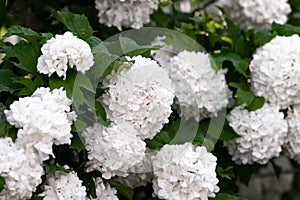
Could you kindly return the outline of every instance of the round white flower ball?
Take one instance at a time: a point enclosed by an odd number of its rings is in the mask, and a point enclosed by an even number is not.
[[[102,178],[109,179],[115,175],[122,176],[128,176],[128,172],[129,168],[142,161],[145,155],[146,146],[145,142],[140,139],[136,136],[137,132],[131,124],[127,123],[113,124],[108,127],[104,127],[97,123],[92,127],[90,127],[85,131],[81,133],[85,146],[88,152],[88,157],[90,161],[87,164],[87,171],[91,171],[96,170],[102,172]]]
[[[230,18],[235,22],[239,24],[241,28],[246,30],[255,27],[265,28],[267,29],[271,28],[271,24],[274,22],[281,24],[285,24],[288,19],[288,15],[291,11],[291,8],[287,0],[275,0],[277,1],[271,0],[219,0],[211,6],[219,6],[225,9]],[[209,11],[215,12],[215,8],[209,8]]]
[[[100,99],[106,108],[107,115],[108,119],[119,125],[123,120],[134,125],[134,127],[139,133],[138,135],[141,139],[152,138],[160,131],[165,123],[168,123],[168,118],[172,112],[171,107],[174,96],[174,91],[171,85],[171,81],[168,76],[167,72],[158,65],[156,61],[141,56],[137,56],[131,58],[127,57],[128,61],[115,66],[115,70],[103,80],[103,86],[109,89]]]
[[[300,37],[297,35],[293,35],[288,37],[284,36],[277,36],[268,43],[258,49],[254,55],[250,65],[252,89],[254,93],[258,96],[262,96],[268,101],[273,104],[281,106],[281,108],[285,108],[291,105],[298,104],[300,103],[299,93],[300,91]]]
[[[300,163],[300,105],[295,105],[291,107],[290,107],[288,111],[287,122],[288,120],[288,133],[285,139],[285,144],[284,146],[288,153],[289,157],[295,160],[299,163]]]
[[[288,126],[283,113],[279,111],[279,106],[272,106],[266,103],[263,107],[257,110],[249,112],[248,110],[240,106],[235,108],[229,113],[227,117],[229,124],[240,137],[227,142],[229,153],[232,157],[233,161],[238,164],[254,164],[252,163],[266,164],[271,158],[278,157],[282,149],[281,147],[283,144],[288,131]]]
[[[99,22],[105,24],[110,27],[112,26],[116,27],[120,30],[122,30],[122,26],[129,28],[133,28],[137,29],[142,28],[144,24],[150,23],[150,16],[154,11],[158,9],[159,0],[95,0],[95,6],[98,11]]]
[[[25,97],[13,102],[10,106],[10,110],[4,110],[8,122],[18,128],[19,128],[17,141],[25,147],[32,146],[39,152],[42,160],[46,160],[52,153],[52,147],[53,143],[57,145],[64,144],[70,144],[72,135],[71,132],[71,126],[74,119],[75,121],[76,115],[74,112],[70,112],[71,100],[67,98],[66,91],[62,88],[51,91],[50,88],[46,88],[40,87],[29,97]]]
[[[70,32],[66,32],[62,35],[57,35],[46,42],[41,48],[42,54],[38,59],[37,69],[40,73],[44,74],[48,74],[49,78],[55,72],[59,77],[63,77],[63,79],[66,79],[67,73],[66,73],[68,68],[74,68],[78,71],[84,74],[87,71],[92,67],[94,63],[92,54],[90,46],[84,40],[80,39],[75,36]]]
[[[93,200],[118,200],[118,199],[117,195],[116,197],[117,191],[114,187],[113,189],[109,184],[104,184],[102,179],[99,177],[98,176],[95,180],[96,192],[97,197],[95,198],[90,198]]]
[[[178,101],[180,108],[181,114],[189,118],[193,118],[198,121],[204,118],[217,116],[218,112],[225,108],[229,102],[229,98],[231,97],[231,93],[226,83],[225,76],[226,70],[220,69],[222,70],[217,71],[212,68],[211,61],[208,54],[200,52],[195,52],[183,51],[177,55],[171,58],[167,68],[170,77],[175,87],[175,95]]]
[[[75,172],[71,172],[67,173],[60,171],[56,171],[54,175],[51,174],[47,176],[47,178],[45,188],[43,193],[39,194],[39,196],[42,196],[44,200],[65,200],[69,199],[76,200],[82,200],[86,199],[86,187],[82,185],[82,181],[80,180]]]
[[[0,177],[4,178],[5,182],[5,187],[0,193],[0,199],[30,199],[37,186],[42,182],[42,178],[41,178],[44,173],[41,163],[37,155],[30,150],[29,149],[25,149],[21,146],[17,144],[13,143],[12,139],[8,137],[4,138],[0,138]]]
[[[215,195],[219,190],[217,185],[218,181],[216,173],[217,158],[212,154],[208,152],[205,147],[196,147],[190,143],[186,143],[181,145],[165,145],[153,158],[153,167],[154,175],[153,184],[154,194],[161,199],[175,200],[182,199],[196,200],[197,199],[206,200],[210,197],[215,197]]]

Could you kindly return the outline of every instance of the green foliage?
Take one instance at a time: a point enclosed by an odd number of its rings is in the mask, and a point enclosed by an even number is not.
[[[58,11],[52,15],[55,18],[64,24],[66,28],[76,35],[80,38],[85,39],[87,39],[91,37],[93,33],[93,30],[89,23],[88,19],[83,15],[75,14],[74,14],[70,12],[62,12]]]
[[[216,197],[211,200],[247,200],[247,199],[240,197],[235,196],[223,193],[220,193],[216,195]]]
[[[3,177],[0,177],[0,192],[4,189],[5,185],[5,181]]]
[[[134,193],[133,189],[119,182],[111,180],[106,181],[111,185],[109,186],[116,188],[118,192],[119,193],[123,196],[127,198],[129,200],[133,200],[133,197]]]
[[[233,166],[231,166],[227,167],[226,169],[224,169],[221,167],[217,167],[216,171],[218,175],[219,176],[223,178],[225,178],[229,180],[232,180],[234,177],[235,179],[234,168]]]

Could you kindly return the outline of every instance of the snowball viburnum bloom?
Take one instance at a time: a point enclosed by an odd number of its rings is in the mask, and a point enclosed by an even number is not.
[[[72,135],[71,132],[71,126],[74,119],[75,121],[76,115],[74,112],[70,112],[70,106],[73,102],[67,98],[66,91],[61,88],[50,91],[50,88],[46,88],[40,87],[29,97],[21,98],[10,105],[10,110],[4,110],[8,122],[18,128],[19,128],[17,141],[26,148],[33,146],[39,153],[42,160],[48,159],[48,155],[52,153],[52,147],[53,143],[57,145],[64,144],[70,144]]]
[[[118,191],[114,188],[110,187],[110,185],[108,184],[104,184],[102,179],[99,177],[98,176],[95,180],[96,192],[97,197],[95,198],[90,198],[93,200],[118,200],[118,197],[116,196],[117,192]]]
[[[156,61],[141,56],[137,56],[132,58],[127,57],[128,62],[123,62],[115,66],[115,70],[103,80],[103,86],[109,89],[100,99],[105,106],[108,118],[110,120],[117,124],[121,123],[123,120],[133,124],[135,129],[139,132],[138,136],[143,139],[152,138],[159,132],[165,123],[168,123],[168,118],[172,112],[171,107],[174,96],[174,91],[171,85],[171,81],[168,76],[167,72],[158,65]]]
[[[277,36],[268,43],[258,49],[254,55],[250,65],[252,89],[257,96],[263,96],[268,101],[273,104],[281,106],[281,108],[286,108],[291,105],[299,104],[300,100],[299,96],[300,90],[300,37],[296,34],[291,36]]]
[[[112,125],[108,127],[104,127],[97,123],[92,127],[90,127],[85,131],[81,133],[85,146],[88,152],[88,157],[90,161],[87,164],[87,171],[99,170],[102,174],[102,178],[109,179],[115,175],[122,176],[128,176],[128,169],[138,163],[142,161],[145,155],[146,146],[145,142],[136,136],[138,134],[131,124],[127,123],[112,124]]]
[[[122,26],[127,27],[138,29],[143,27],[143,24],[146,24],[150,22],[150,16],[154,11],[158,9],[159,0],[95,0],[95,6],[98,11],[99,22],[105,24],[110,27],[113,26],[117,27],[120,31],[122,28]]]
[[[285,143],[284,147],[285,147],[289,155],[289,157],[295,160],[299,163],[300,163],[300,133],[299,135],[300,127],[300,105],[295,105],[291,107],[290,107],[288,111],[288,115],[287,118],[289,130],[287,135],[285,139]]]
[[[39,194],[39,196],[42,196],[44,200],[65,200],[69,199],[76,200],[85,200],[86,198],[86,187],[82,185],[82,181],[80,180],[75,172],[71,172],[67,173],[61,171],[57,171],[56,170],[55,175],[48,175],[47,178],[47,182],[45,186],[45,189],[43,193]]]
[[[279,106],[272,106],[266,103],[263,107],[257,110],[249,112],[248,110],[242,107],[236,107],[229,113],[227,117],[229,124],[240,137],[230,141],[226,145],[228,146],[229,154],[232,155],[232,159],[238,164],[254,164],[252,163],[266,164],[271,158],[278,157],[282,149],[283,143],[288,131],[288,126],[283,113],[279,111]]]
[[[37,154],[33,153],[33,151],[26,149],[19,145],[14,143],[11,138],[5,137],[7,138],[0,138],[0,177],[4,178],[5,182],[5,187],[0,193],[0,199],[29,199],[35,191],[37,186],[42,182],[42,176],[44,172]]]
[[[59,77],[63,77],[65,80],[67,75],[66,73],[68,68],[74,68],[78,71],[84,74],[87,71],[92,67],[94,63],[92,54],[90,46],[83,40],[76,37],[71,32],[67,32],[62,35],[57,35],[49,40],[41,47],[42,55],[38,58],[37,71],[43,74],[48,74],[49,77],[55,72]]]
[[[154,175],[153,184],[154,194],[162,199],[176,200],[183,199],[195,200],[197,199],[206,200],[210,197],[215,197],[215,193],[219,191],[219,189],[217,185],[218,181],[216,173],[217,159],[214,155],[210,153],[203,147],[197,147],[188,142],[182,145],[165,145],[153,158],[153,167]]]
[[[271,0],[219,0],[212,6],[219,6],[225,9],[225,10],[230,17],[244,29],[249,29],[254,27],[267,28],[267,29],[271,28],[271,24],[274,22],[281,24],[285,24],[288,19],[288,15],[291,11],[291,8],[287,0],[275,0],[277,1]],[[212,8],[208,11],[213,10]]]
[[[198,121],[204,118],[217,116],[218,112],[227,106],[231,93],[225,81],[225,75],[226,70],[221,70],[217,71],[212,68],[211,62],[208,54],[200,52],[193,52],[183,51],[177,55],[171,58],[167,68],[170,77],[175,87],[175,95],[178,101],[179,107],[180,105],[181,114],[189,118],[193,118]]]

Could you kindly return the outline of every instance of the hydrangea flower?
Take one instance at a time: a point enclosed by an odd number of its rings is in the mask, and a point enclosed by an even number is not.
[[[102,172],[102,178],[109,179],[115,175],[122,176],[127,176],[129,168],[142,161],[145,155],[146,146],[145,142],[140,139],[136,136],[138,134],[131,124],[126,123],[114,124],[108,127],[104,127],[97,123],[92,127],[87,128],[87,130],[81,133],[85,146],[88,152],[88,157],[90,161],[87,164],[87,172],[95,170]]]
[[[266,164],[271,158],[278,157],[282,149],[281,147],[283,144],[288,131],[288,126],[283,113],[279,111],[279,107],[270,105],[266,103],[263,107],[257,110],[249,112],[248,110],[240,106],[233,109],[227,116],[229,124],[240,137],[230,141],[227,144],[230,156],[232,154],[232,159],[238,164],[254,164],[252,163]]]
[[[74,68],[78,71],[84,74],[87,71],[92,67],[94,63],[92,54],[91,49],[87,43],[83,40],[78,38],[70,32],[66,32],[62,35],[57,35],[49,40],[41,47],[42,55],[38,58],[37,71],[43,74],[48,74],[49,78],[55,72],[59,77],[63,77],[63,79],[66,79],[67,73],[66,73],[68,68]]]
[[[291,11],[291,8],[287,0],[275,0],[277,1],[269,0],[219,0],[212,6],[219,6],[225,9],[225,10],[232,20],[239,24],[242,29],[249,29],[255,27],[265,28],[267,29],[271,28],[271,24],[274,22],[281,24],[285,24],[288,19],[288,15]],[[215,12],[214,8],[209,8],[209,12]]]
[[[181,114],[189,118],[193,118],[198,121],[204,118],[217,116],[218,112],[227,106],[231,93],[226,83],[225,76],[226,70],[221,70],[217,71],[212,68],[210,59],[208,54],[200,52],[193,52],[183,51],[177,55],[171,58],[169,65],[166,66],[170,77],[175,87],[175,95],[180,106]]]
[[[300,43],[300,37],[297,35],[287,36],[277,36],[268,43],[258,49],[254,55],[250,65],[252,89],[257,96],[263,96],[268,101],[273,104],[281,106],[281,108],[285,108],[291,105],[298,104],[300,103],[299,93],[300,91]]]
[[[45,186],[44,192],[38,195],[44,197],[43,200],[65,200],[69,199],[76,200],[85,200],[86,198],[86,187],[82,185],[82,181],[80,180],[75,172],[66,173],[61,171],[56,171],[54,175],[48,175],[47,178],[47,182]]]
[[[181,145],[164,145],[161,149],[153,158],[153,165],[154,177],[153,184],[154,194],[161,199],[175,200],[184,199],[195,200],[197,199],[206,200],[210,197],[215,197],[215,193],[219,191],[219,189],[217,185],[218,181],[216,173],[217,158],[206,150],[205,147],[196,147],[190,143],[186,143]]]
[[[115,188],[111,188],[109,184],[104,184],[102,179],[99,177],[98,176],[95,180],[96,189],[96,193],[97,197],[96,198],[92,198],[92,200],[118,200],[118,199],[117,195],[116,197],[117,191]]]
[[[5,182],[5,187],[0,193],[0,199],[28,199],[31,197],[33,192],[35,192],[36,188],[42,181],[41,177],[44,173],[43,169],[40,163],[38,156],[32,151],[25,149],[19,145],[14,143],[11,138],[8,137],[4,138],[0,138],[0,177],[4,178]]]
[[[299,163],[300,163],[300,117],[300,105],[293,105],[295,106],[289,108],[288,113],[287,119],[288,123],[289,130],[287,135],[285,139],[285,143],[284,147],[285,147],[289,155],[289,157],[295,160]]]
[[[146,24],[150,22],[150,16],[154,11],[158,9],[159,0],[95,0],[95,6],[98,11],[99,22],[105,24],[110,27],[113,26],[117,27],[120,30],[122,30],[122,26],[127,27],[138,29],[143,27],[143,24]]]
[[[52,152],[52,147],[53,143],[57,145],[64,144],[70,144],[72,135],[71,130],[72,121],[75,120],[76,116],[74,112],[70,112],[70,106],[73,102],[67,98],[66,91],[61,88],[50,91],[50,88],[46,88],[40,87],[29,97],[21,98],[10,105],[10,110],[4,110],[8,122],[18,128],[22,128],[18,132],[18,142],[27,148],[33,146],[40,154],[42,160],[46,160]]]
[[[159,66],[156,61],[141,56],[137,56],[132,58],[127,57],[128,62],[122,63],[116,66],[113,72],[103,80],[103,86],[109,89],[100,99],[106,108],[107,118],[117,124],[121,123],[123,120],[133,124],[135,129],[139,132],[138,136],[143,139],[152,138],[159,132],[165,123],[168,123],[168,118],[172,111],[171,106],[173,102],[174,95],[174,91],[171,85],[171,81],[168,76],[167,72],[160,67]]]

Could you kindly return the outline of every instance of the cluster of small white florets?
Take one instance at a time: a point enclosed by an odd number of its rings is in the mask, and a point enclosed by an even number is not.
[[[96,189],[96,193],[97,197],[96,198],[92,198],[92,200],[118,200],[118,197],[116,196],[117,192],[118,191],[114,188],[110,188],[112,187],[108,184],[104,184],[102,179],[99,177],[98,176],[95,180]]]
[[[288,126],[283,113],[279,111],[279,106],[272,106],[266,103],[263,107],[257,110],[249,112],[248,110],[240,106],[235,108],[229,113],[227,117],[229,124],[240,137],[230,141],[226,145],[228,146],[229,154],[232,155],[232,159],[238,164],[254,164],[252,163],[266,164],[271,158],[278,157],[282,150],[281,146],[284,144],[284,140],[287,134],[288,130]]]
[[[289,155],[289,157],[297,161],[298,162],[300,162],[300,133],[299,135],[300,127],[300,105],[296,105],[291,107],[290,107],[288,111],[288,115],[287,118],[289,130],[288,129],[288,134],[285,139],[285,143],[284,147],[285,147]]]
[[[122,26],[129,27],[137,29],[142,28],[144,24],[150,23],[150,16],[154,11],[158,9],[159,0],[95,0],[95,6],[98,11],[99,22],[105,24],[110,27],[113,26],[117,27],[120,31],[122,28]]]
[[[0,138],[0,177],[4,178],[5,182],[5,187],[0,193],[0,199],[29,199],[32,195],[36,188],[42,181],[41,177],[44,173],[43,169],[40,162],[38,155],[27,149],[25,149],[20,145],[16,143],[13,143],[12,139],[8,137],[4,138]]]
[[[300,37],[297,35],[287,36],[277,36],[269,42],[263,46],[259,48],[253,56],[253,58],[250,64],[251,77],[252,89],[254,93],[258,96],[263,96],[268,101],[273,104],[281,106],[282,108],[286,108],[291,105],[299,104],[300,102],[299,94],[300,90]]]
[[[81,133],[85,146],[88,152],[88,157],[90,161],[87,164],[87,171],[91,171],[96,170],[102,172],[102,178],[109,179],[115,175],[122,176],[128,176],[128,169],[138,163],[142,161],[145,155],[146,145],[144,141],[137,137],[137,132],[131,124],[123,122],[118,124],[113,124],[108,127],[104,127],[97,123],[92,127],[87,128],[87,130]]]
[[[55,72],[59,77],[63,77],[63,79],[66,79],[67,73],[66,73],[68,68],[76,68],[77,71],[84,73],[92,67],[94,63],[92,54],[91,49],[87,43],[83,40],[76,37],[71,32],[67,32],[62,35],[57,35],[49,40],[41,47],[42,55],[38,58],[37,71],[43,74],[48,74],[49,77]]]
[[[219,191],[217,184],[218,182],[215,171],[217,163],[217,158],[212,154],[207,152],[206,147],[196,147],[190,143],[186,143],[182,145],[165,145],[153,158],[153,169],[154,175],[153,184],[154,194],[162,199],[174,200],[183,199],[195,200],[196,199],[206,200],[210,197],[215,197],[215,193]]]
[[[222,70],[217,71],[212,68],[211,61],[208,54],[200,52],[193,52],[183,51],[177,55],[171,58],[167,68],[170,77],[175,87],[175,95],[178,101],[182,115],[189,117],[194,118],[198,121],[204,118],[217,116],[218,112],[227,106],[231,93],[225,81],[225,76],[226,70],[220,69]]]
[[[65,200],[69,199],[76,200],[85,200],[86,198],[86,187],[82,185],[82,181],[80,180],[75,172],[71,172],[67,173],[60,171],[56,171],[54,175],[50,174],[47,177],[47,182],[44,186],[45,188],[43,193],[39,194],[39,196],[42,196],[44,200],[52,200],[57,199]]]
[[[287,15],[291,12],[291,8],[287,0],[275,0],[277,1],[271,0],[219,0],[212,6],[219,6],[225,9],[225,10],[230,17],[244,29],[249,29],[255,27],[270,28],[272,23],[275,22],[281,24],[286,23],[288,19]],[[212,8],[208,10],[215,10]]]
[[[21,98],[10,105],[10,110],[5,110],[6,117],[8,122],[18,128],[19,128],[17,142],[25,147],[25,148],[34,147],[39,154],[42,161],[48,159],[50,154],[52,156],[52,147],[53,143],[58,145],[63,144],[70,144],[72,135],[71,130],[72,121],[75,120],[76,116],[75,112],[70,112],[70,106],[73,102],[67,98],[66,91],[61,88],[50,91],[50,88],[46,88],[40,87],[29,97]]]
[[[173,102],[174,95],[174,91],[171,85],[171,81],[168,76],[168,73],[158,65],[156,61],[141,56],[137,56],[131,58],[127,57],[128,62],[122,63],[114,68],[116,69],[103,80],[103,86],[109,89],[100,99],[106,108],[108,119],[117,124],[126,121],[134,125],[134,128],[139,132],[138,135],[141,139],[152,138],[159,132],[165,123],[168,123],[168,118],[172,111],[171,106]]]

